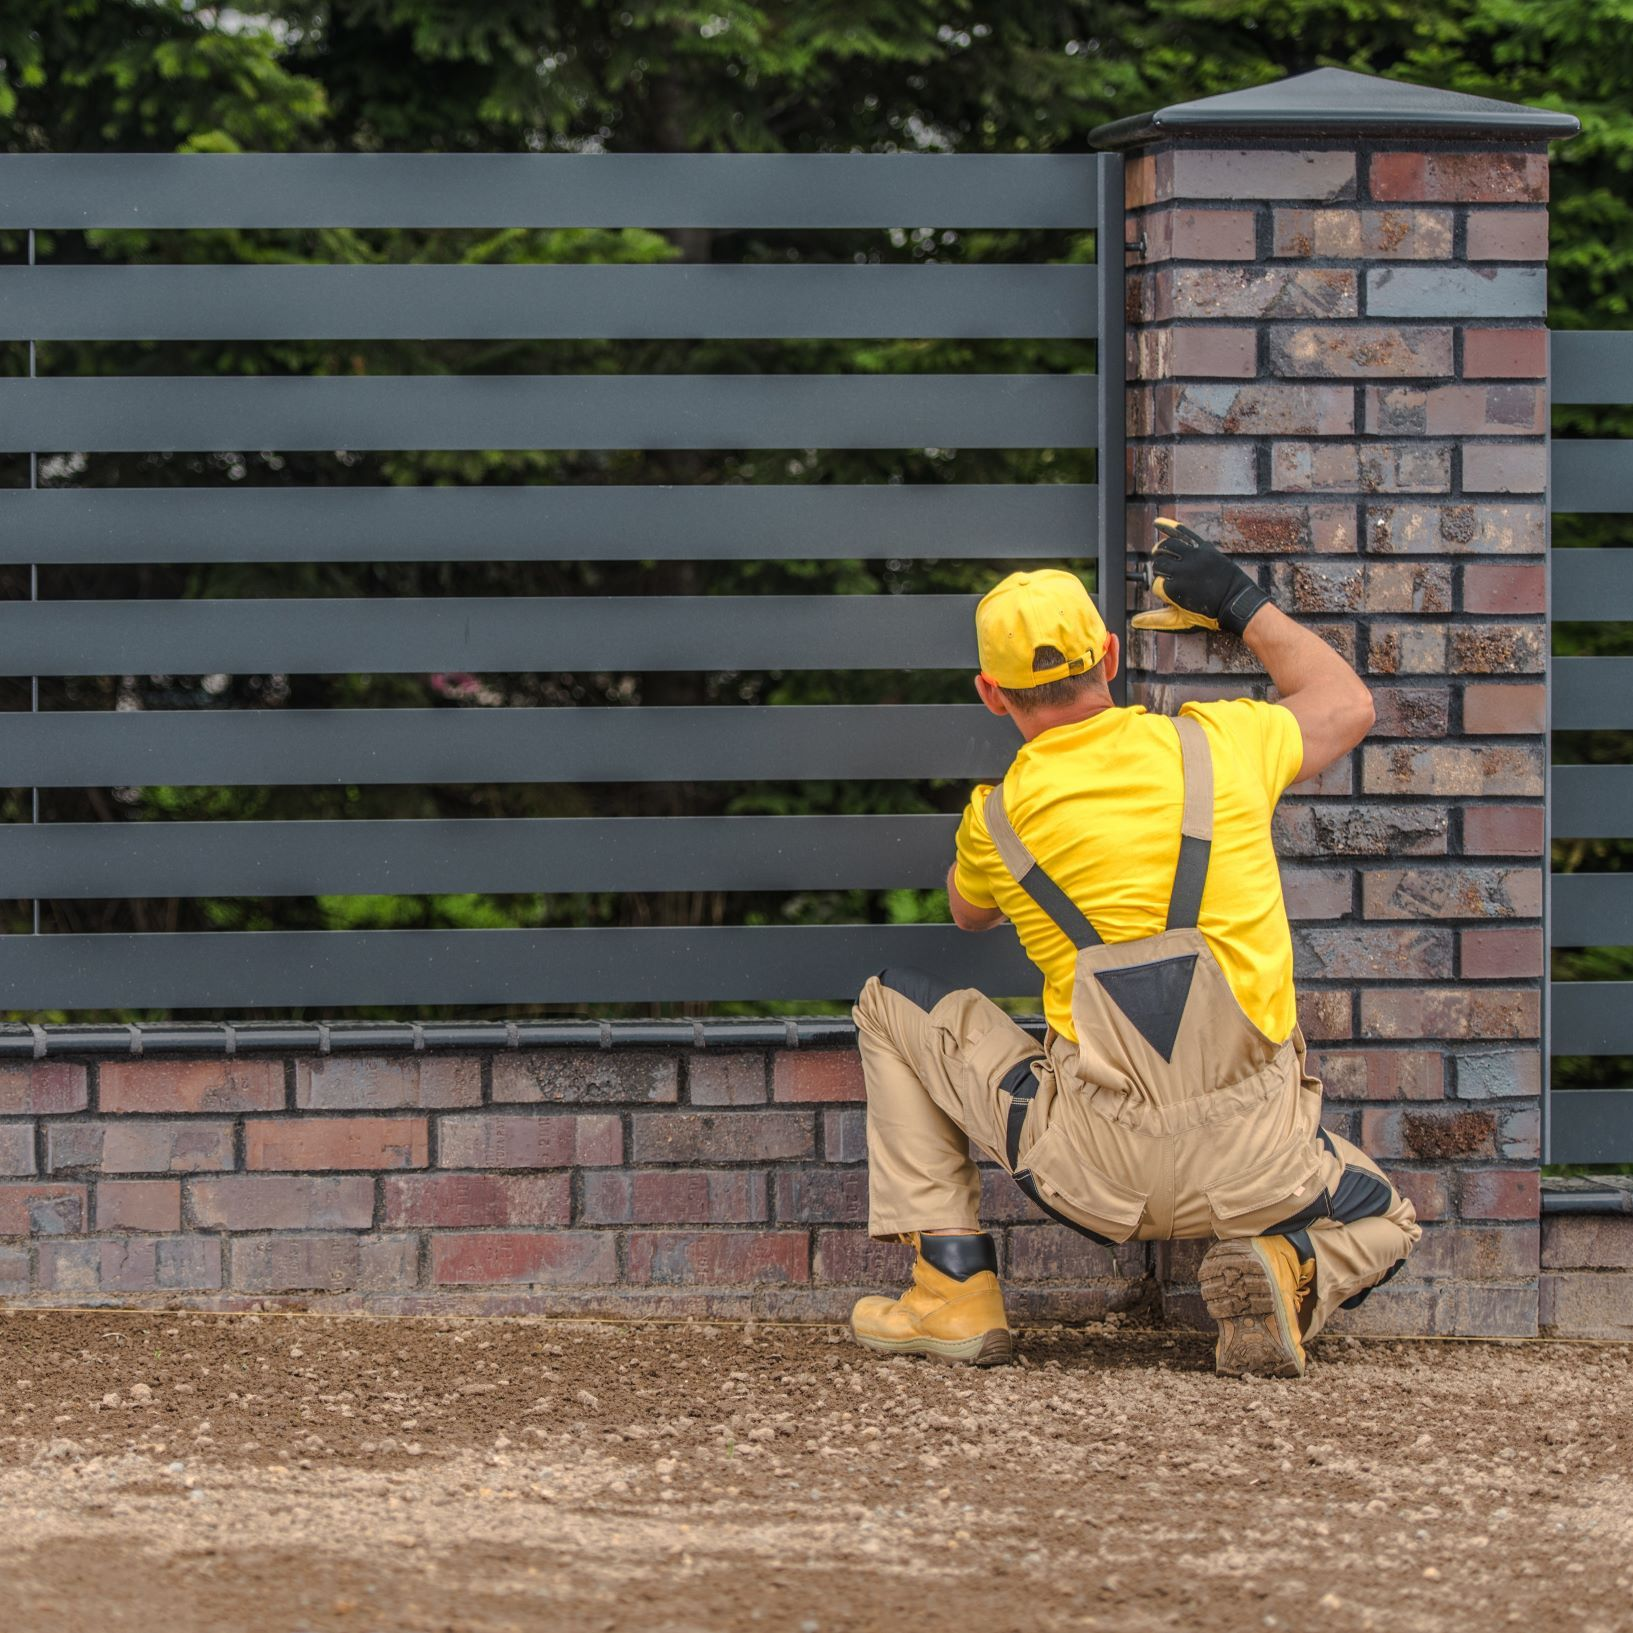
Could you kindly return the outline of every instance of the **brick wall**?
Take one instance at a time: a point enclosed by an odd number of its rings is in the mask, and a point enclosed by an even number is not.
[[[0,1068],[0,1297],[17,1304],[146,1303],[237,1308],[268,1303],[399,1312],[422,1310],[844,1318],[859,1293],[889,1289],[906,1279],[907,1249],[867,1240],[864,1112],[859,1058],[849,1049],[728,1052],[619,1049],[295,1058],[49,1060]],[[1017,1320],[1092,1319],[1149,1297],[1145,1248],[1101,1249],[1038,1217],[1005,1174],[989,1170],[985,1194]]]
[[[1130,159],[1126,174],[1132,260],[1129,289],[1131,549],[1150,547],[1152,516],[1173,513],[1251,562],[1280,602],[1356,663],[1375,691],[1378,726],[1355,756],[1286,796],[1278,822],[1306,1029],[1328,1088],[1328,1125],[1363,1144],[1416,1202],[1426,1235],[1410,1268],[1346,1321],[1352,1328],[1528,1334],[1537,1327],[1544,754],[1547,160],[1542,151],[1495,151],[1468,143],[1433,152],[1349,144],[1289,149],[1167,144]],[[1131,645],[1132,699],[1171,712],[1185,699],[1266,691],[1245,648],[1233,638],[1137,634]],[[1171,1307],[1194,1311],[1194,1251],[1163,1253]]]

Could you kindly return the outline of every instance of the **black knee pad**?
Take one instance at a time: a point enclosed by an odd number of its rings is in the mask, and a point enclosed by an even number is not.
[[[1349,1223],[1386,1214],[1390,1205],[1392,1194],[1390,1185],[1378,1176],[1360,1168],[1346,1168],[1331,1195],[1331,1216],[1340,1222]]]
[[[879,972],[878,978],[882,985],[906,998],[927,1013],[941,999],[956,989],[925,972],[909,967],[890,967]]]

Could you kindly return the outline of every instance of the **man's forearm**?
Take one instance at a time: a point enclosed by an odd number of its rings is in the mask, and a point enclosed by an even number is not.
[[[1344,657],[1313,632],[1302,627],[1270,603],[1253,615],[1243,634],[1244,642],[1265,667],[1281,701],[1298,719],[1304,743],[1304,762],[1298,780],[1313,777],[1350,750],[1363,738],[1375,719],[1370,691]]]

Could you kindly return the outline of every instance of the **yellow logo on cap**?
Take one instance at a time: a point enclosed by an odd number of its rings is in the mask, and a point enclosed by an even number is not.
[[[1104,658],[1108,641],[1106,626],[1081,580],[1075,574],[1055,568],[1010,574],[981,599],[976,614],[978,649],[982,672],[999,686],[1012,690],[1026,689],[1086,672]],[[1042,671],[1034,668],[1035,652],[1041,647],[1052,647],[1064,655],[1063,661]]]

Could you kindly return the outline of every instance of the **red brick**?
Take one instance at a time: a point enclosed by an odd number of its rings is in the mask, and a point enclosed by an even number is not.
[[[493,1065],[493,1099],[501,1103],[647,1104],[674,1103],[679,1099],[679,1065],[674,1055],[654,1050],[568,1051],[547,1049],[495,1055]]]
[[[474,1173],[443,1173],[387,1177],[383,1183],[383,1222],[389,1227],[431,1226],[459,1228],[557,1226],[571,1222],[571,1176],[565,1172],[523,1177]]]
[[[768,1217],[768,1179],[763,1171],[725,1170],[605,1170],[584,1175],[581,1221],[587,1224],[756,1224]]]
[[[1440,1100],[1444,1094],[1444,1057],[1438,1052],[1386,1050],[1324,1050],[1312,1053],[1308,1069],[1323,1080],[1328,1098],[1350,1101]]]
[[[1548,197],[1549,171],[1546,155],[1469,151],[1446,153],[1393,152],[1372,154],[1369,165],[1370,196],[1381,202],[1412,201],[1452,203],[1544,203]]]
[[[1283,868],[1281,878],[1284,903],[1289,918],[1295,922],[1337,919],[1349,915],[1353,900],[1353,874],[1344,869]]]
[[[1441,987],[1363,991],[1361,995],[1361,1035],[1368,1038],[1407,1040],[1417,1038],[1528,1039],[1539,1036],[1540,1009],[1538,992],[1530,989]]]
[[[1467,808],[1463,814],[1463,849],[1465,854],[1483,856],[1497,855],[1540,856],[1543,850],[1544,830],[1544,814],[1541,805],[1523,806],[1478,805]]]
[[[1160,383],[1154,390],[1154,415],[1149,434],[1192,436],[1283,435],[1306,436],[1348,435],[1354,433],[1354,393],[1350,387],[1256,381],[1251,383]]]
[[[1546,606],[1546,569],[1540,565],[1519,565],[1503,563],[1481,563],[1466,566],[1463,570],[1463,607],[1469,613],[1491,614],[1542,613]]]
[[[1375,554],[1471,554],[1492,555],[1539,554],[1546,548],[1546,515],[1539,505],[1491,503],[1456,503],[1437,505],[1379,504],[1367,506],[1366,549]]]
[[[783,1170],[776,1175],[776,1217],[785,1222],[866,1223],[868,1216],[868,1171],[862,1168]]]
[[[1353,1034],[1351,993],[1346,990],[1308,988],[1298,993],[1298,1020],[1305,1037],[1313,1041],[1350,1038]]]
[[[1256,254],[1256,217],[1252,209],[1180,209],[1155,211],[1141,220],[1146,242],[1142,260],[1147,265],[1169,260],[1252,261]]]
[[[1453,369],[1452,329],[1371,325],[1363,326],[1288,325],[1271,327],[1269,344],[1271,373],[1285,377],[1344,378],[1415,378],[1451,376]]]
[[[1464,688],[1463,705],[1463,728],[1465,733],[1479,735],[1534,735],[1546,730],[1546,688],[1540,684],[1494,685],[1471,684]]]
[[[13,1176],[33,1176],[36,1171],[35,1144],[35,1130],[31,1123],[0,1124],[0,1175]]]
[[[1366,388],[1365,429],[1376,434],[1402,436],[1540,436],[1547,430],[1544,396],[1541,386],[1526,384],[1459,385],[1427,388],[1397,385]]]
[[[1450,259],[1453,245],[1453,218],[1450,210],[1302,209],[1275,209],[1273,222],[1274,256],[1285,258],[1395,260]]]
[[[1455,1273],[1462,1279],[1474,1281],[1488,1280],[1511,1281],[1535,1279],[1540,1265],[1540,1229],[1534,1224],[1529,1225],[1473,1226],[1459,1225],[1452,1228]]]
[[[181,1227],[181,1183],[173,1180],[101,1180],[95,1186],[95,1225],[98,1230],[124,1230],[154,1232],[178,1232]]]
[[[865,1160],[867,1155],[866,1114],[862,1108],[822,1112],[823,1152],[829,1162],[849,1163]]]
[[[1544,261],[1548,259],[1548,213],[1544,210],[1478,210],[1469,212],[1466,229],[1467,257],[1470,261]]]
[[[1467,929],[1460,933],[1460,972],[1466,979],[1515,979],[1541,976],[1544,972],[1544,951],[1541,928]]]
[[[250,1119],[245,1125],[245,1167],[255,1170],[355,1170],[417,1168],[426,1165],[428,1148],[426,1119],[422,1117],[293,1117],[272,1121]]]
[[[231,1284],[238,1290],[257,1293],[403,1291],[414,1288],[418,1278],[418,1242],[413,1235],[373,1236],[310,1234],[239,1238],[231,1248]],[[438,1242],[471,1238],[433,1238]]]
[[[99,1241],[53,1241],[40,1242],[36,1253],[37,1263],[36,1282],[38,1291],[62,1294],[93,1294],[100,1293],[103,1243]]]
[[[702,1106],[746,1105],[764,1103],[767,1097],[767,1058],[758,1052],[737,1054],[695,1054],[689,1060],[687,1068],[687,1098],[691,1104]]]
[[[1542,1225],[1541,1264],[1547,1269],[1633,1270],[1633,1217],[1563,1214],[1550,1216]]]
[[[82,1184],[0,1183],[0,1236],[57,1235],[77,1234],[85,1228],[87,1213],[87,1189]]]
[[[774,1053],[772,1069],[772,1098],[776,1102],[863,1101],[866,1097],[860,1054],[849,1050],[787,1050]]]
[[[1366,918],[1388,920],[1493,919],[1541,917],[1543,877],[1540,867],[1472,867],[1459,862],[1451,866],[1378,870],[1363,877],[1363,913]]]
[[[1367,1107],[1362,1114],[1362,1147],[1377,1160],[1396,1158],[1436,1161],[1496,1158],[1497,1115],[1492,1111],[1455,1106],[1415,1106]]]
[[[682,1112],[636,1115],[633,1119],[632,1160],[640,1166],[651,1163],[710,1164],[723,1162],[805,1160],[815,1156],[814,1119],[809,1112]]]
[[[816,1232],[812,1274],[819,1283],[896,1291],[907,1284],[912,1272],[913,1251],[909,1245],[894,1241],[874,1241],[862,1230],[824,1230]]]
[[[1283,856],[1336,857],[1375,857],[1446,854],[1450,812],[1443,806],[1358,803],[1315,804],[1283,803],[1273,816],[1273,832],[1278,852]]]
[[[1167,339],[1167,355],[1160,373],[1169,377],[1201,377],[1252,378],[1257,371],[1257,330],[1250,328],[1207,326],[1159,331]]]
[[[708,1232],[637,1232],[629,1235],[626,1246],[626,1280],[638,1284],[717,1286],[804,1283],[810,1280],[808,1235],[802,1231],[712,1231]]]
[[[1463,375],[1469,378],[1510,378],[1543,379],[1547,373],[1548,350],[1546,329],[1539,325],[1520,328],[1467,328],[1463,334]]]
[[[1484,1286],[1455,1282],[1437,1286],[1431,1330],[1437,1333],[1450,1333],[1465,1337],[1534,1337],[1538,1330],[1539,1293],[1534,1270],[1522,1286]]]
[[[219,1289],[223,1283],[221,1243],[219,1239],[201,1236],[181,1237],[148,1237],[99,1243],[98,1284],[104,1292],[207,1291]]]
[[[370,1178],[325,1178],[306,1175],[240,1175],[192,1182],[189,1194],[193,1219],[201,1228],[234,1231],[258,1231],[311,1228],[332,1229],[367,1229],[373,1224],[374,1186]]]
[[[1323,202],[1354,197],[1357,165],[1353,153],[1341,150],[1301,151],[1288,150],[1199,148],[1174,150],[1157,157],[1155,183],[1158,198],[1241,200],[1309,200]]]
[[[1412,1170],[1396,1169],[1389,1177],[1401,1195],[1411,1202],[1420,1222],[1427,1223],[1443,1219],[1451,1212],[1450,1187],[1447,1172],[1439,1170]]]
[[[1228,443],[1209,445],[1198,441],[1169,445],[1139,444],[1130,448],[1132,492],[1156,495],[1254,494],[1258,487],[1253,448],[1249,445]]]
[[[154,1173],[219,1171],[234,1167],[231,1124],[223,1121],[160,1121],[143,1118],[126,1120],[52,1123],[47,1130],[47,1166],[53,1172],[81,1168],[99,1169],[107,1173]]]
[[[1546,627],[1540,619],[1527,624],[1485,624],[1454,626],[1448,633],[1448,666],[1454,674],[1531,674],[1543,672],[1546,656]]]
[[[1543,494],[1547,485],[1547,449],[1541,444],[1508,445],[1470,442],[1462,450],[1463,482],[1466,492]]]
[[[1370,736],[1392,738],[1437,738],[1445,736],[1449,729],[1450,688],[1446,687],[1373,687],[1372,693],[1376,717]]]
[[[1296,615],[1338,612],[1449,613],[1452,609],[1452,569],[1446,564],[1413,562],[1368,562],[1354,559],[1295,562],[1277,569],[1280,598]]]
[[[1007,1279],[1019,1282],[1080,1282],[1107,1278],[1118,1274],[1115,1252],[1057,1224],[1038,1224],[1012,1228],[1008,1233],[1004,1268]]]
[[[439,1119],[439,1168],[486,1169],[520,1169],[615,1165],[623,1161],[622,1124],[616,1112],[542,1115],[506,1114],[454,1115]]]
[[[1605,1339],[1624,1342],[1633,1339],[1633,1275],[1598,1272],[1543,1275],[1539,1287],[1539,1317],[1546,1332],[1562,1337]]]
[[[85,1066],[58,1061],[39,1061],[0,1066],[0,1114],[55,1114],[82,1111],[88,1106],[88,1074]]]
[[[559,1232],[446,1234],[431,1236],[431,1279],[434,1284],[527,1283],[551,1285],[611,1285],[619,1280],[614,1236],[606,1232]]]
[[[1399,978],[1448,979],[1453,976],[1453,937],[1451,931],[1425,928],[1386,928],[1344,925],[1332,927],[1302,927],[1294,932],[1295,970],[1299,980],[1373,980]]]
[[[1482,1170],[1464,1170],[1457,1175],[1456,1186],[1459,1214],[1465,1219],[1534,1220],[1540,1213],[1540,1174],[1535,1170]]]
[[[1372,746],[1363,749],[1362,786],[1368,794],[1465,796],[1542,796],[1545,776],[1540,747],[1495,745],[1477,747],[1454,744]]]
[[[468,1056],[407,1054],[388,1057],[336,1056],[297,1059],[295,1066],[295,1102],[299,1108],[317,1110],[382,1110],[406,1107],[451,1107],[479,1105],[481,1098],[481,1067],[479,1059]]]
[[[99,1069],[99,1109],[105,1113],[222,1113],[283,1110],[285,1103],[283,1062],[271,1059],[137,1060],[104,1060]]]
[[[1291,786],[1302,796],[1324,796],[1349,795],[1354,792],[1354,754],[1346,754],[1323,769],[1313,777],[1301,777]]]
[[[1327,443],[1279,442],[1272,444],[1271,487],[1278,492],[1436,493],[1449,491],[1451,483],[1450,449],[1447,445],[1414,441],[1387,443],[1331,442]]]
[[[29,1247],[23,1243],[0,1244],[0,1296],[11,1297],[22,1297],[30,1291],[31,1274]]]

